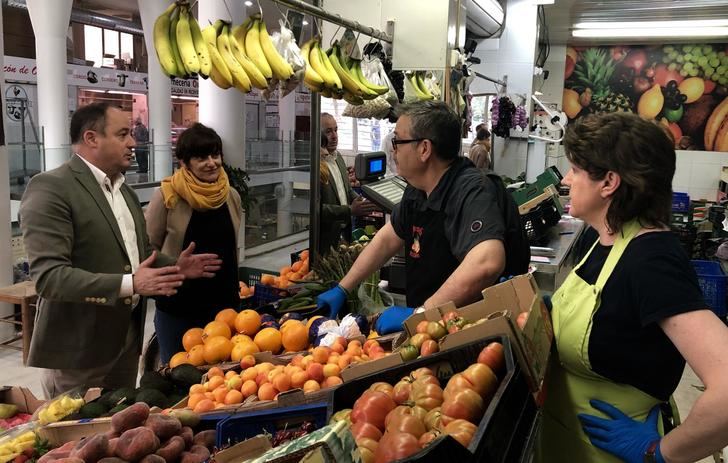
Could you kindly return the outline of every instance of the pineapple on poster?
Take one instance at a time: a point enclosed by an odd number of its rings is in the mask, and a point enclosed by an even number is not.
[[[668,128],[674,139],[676,148],[686,150],[728,151],[728,44],[695,43],[670,45],[591,47],[567,47],[562,108],[571,121],[589,114],[599,114],[609,112],[631,112],[658,121]]]

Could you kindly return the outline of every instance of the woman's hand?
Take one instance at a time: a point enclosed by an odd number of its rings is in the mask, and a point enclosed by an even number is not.
[[[193,279],[202,277],[206,278],[210,278],[214,277],[216,272],[221,268],[222,260],[218,258],[218,255],[210,253],[198,254],[193,254],[195,247],[195,243],[191,242],[189,246],[180,254],[176,264],[182,274],[187,278]]]

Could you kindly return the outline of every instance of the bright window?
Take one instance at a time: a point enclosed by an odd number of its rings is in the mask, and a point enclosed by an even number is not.
[[[120,33],[120,58],[126,60],[124,61],[130,62],[134,57],[133,35],[126,33]]]
[[[103,52],[102,48],[103,44],[102,35],[102,29],[94,26],[84,25],[85,47],[85,59],[94,62],[93,66],[98,67],[102,66],[103,56]]]
[[[118,32],[112,30],[104,29],[104,66],[113,66],[113,59],[119,57],[119,36]]]
[[[343,151],[354,151],[354,131],[353,118],[341,116],[347,104],[344,100],[337,100],[321,97],[321,113],[328,113],[334,116],[338,127],[338,150]]]

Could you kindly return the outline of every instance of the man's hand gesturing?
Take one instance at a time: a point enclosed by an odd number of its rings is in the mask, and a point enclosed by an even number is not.
[[[153,268],[152,266],[157,256],[157,252],[153,251],[151,255],[141,263],[132,277],[134,293],[144,296],[154,296],[158,295],[171,296],[177,293],[177,288],[182,285],[185,277],[180,271],[179,266],[170,266],[159,268]]]

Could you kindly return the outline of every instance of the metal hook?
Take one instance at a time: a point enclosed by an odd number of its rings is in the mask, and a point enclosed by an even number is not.
[[[281,15],[283,16],[284,22],[288,29],[292,30],[292,28],[290,22],[288,21],[287,14],[289,10],[289,9],[286,10],[286,14],[284,14],[279,5],[277,2],[273,2],[276,7]]]
[[[342,26],[341,27],[340,23],[337,29],[332,36],[331,40],[330,41],[329,46],[333,46],[333,43],[335,39],[337,33],[338,33]],[[340,15],[336,14],[337,18],[341,21],[343,19]]]
[[[230,9],[226,0],[223,0],[224,6],[225,6],[228,13],[230,20],[231,25],[233,21],[233,19],[232,14]]]
[[[258,6],[261,22],[263,19],[263,13],[261,4],[259,0],[256,0]]]

